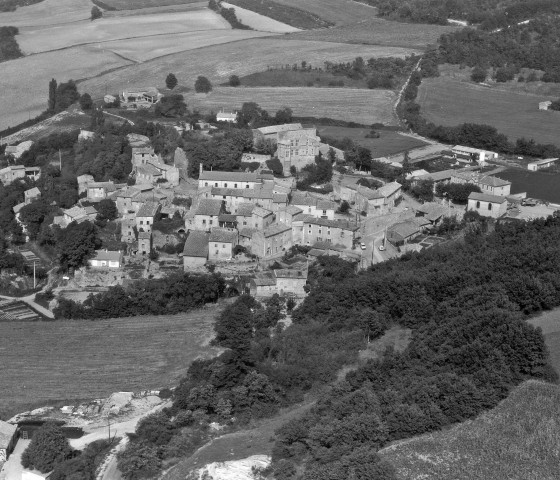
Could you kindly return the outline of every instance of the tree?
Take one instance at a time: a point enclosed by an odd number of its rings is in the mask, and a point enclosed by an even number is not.
[[[293,110],[287,107],[284,107],[284,108],[277,111],[274,118],[275,122],[279,124],[291,123],[293,120]]]
[[[477,83],[481,83],[485,81],[487,76],[487,70],[479,66],[475,66],[472,71],[471,76],[471,80]]]
[[[174,94],[172,95],[167,95],[161,98],[160,101],[156,104],[155,111],[156,115],[167,117],[179,117],[184,116],[187,111],[187,106],[184,100],[184,96],[180,94]]]
[[[229,85],[233,87],[236,87],[240,85],[241,83],[240,78],[236,75],[231,75],[229,78]]]
[[[114,201],[107,199],[103,199],[96,205],[96,209],[98,213],[98,219],[102,220],[106,220],[108,221],[116,219],[118,216],[118,211]]]
[[[91,21],[95,20],[102,17],[103,16],[103,12],[102,11],[99,7],[95,6],[93,6],[91,10]]]
[[[266,161],[266,165],[272,172],[276,177],[282,177],[283,175],[283,168],[282,164],[278,158],[275,157],[271,159]]]
[[[85,94],[82,94],[79,100],[80,106],[83,111],[92,109],[93,103],[91,96],[87,93],[83,93]]]
[[[212,85],[208,78],[203,76],[198,76],[198,77],[195,83],[195,91],[198,93],[209,93],[212,89]]]
[[[55,112],[60,112],[64,110],[77,101],[80,97],[76,84],[73,80],[69,80],[68,82],[59,84],[56,91],[55,100]]]
[[[142,478],[150,478],[157,475],[161,466],[161,460],[158,454],[158,448],[145,442],[133,442],[128,444],[125,450],[117,454],[118,463],[118,467],[124,478],[128,480],[134,480]]]
[[[63,271],[66,271],[71,268],[78,268],[86,264],[88,259],[92,257],[96,249],[100,248],[102,244],[97,235],[97,230],[95,226],[87,220],[81,223],[72,222],[66,229],[59,231],[59,238],[57,243],[58,251],[58,261]]]
[[[50,207],[44,200],[39,199],[23,207],[20,212],[20,219],[25,224],[27,232],[31,240],[36,239],[45,218],[49,213]]]
[[[167,76],[165,81],[166,83],[167,88],[171,90],[173,89],[177,86],[178,82],[177,78],[176,77],[173,73],[169,73]]]
[[[402,173],[403,177],[407,177],[405,176],[412,171],[412,167],[410,163],[410,156],[408,151],[405,151],[402,166]]]
[[[338,213],[344,214],[348,213],[348,212],[350,208],[350,204],[345,200],[343,200],[340,205],[338,209]]]
[[[52,423],[47,422],[36,432],[28,447],[22,455],[21,462],[24,468],[36,469],[44,473],[52,470],[57,464],[62,462],[68,458],[71,453],[71,449],[65,436],[60,427]]]
[[[50,112],[55,112],[56,102],[57,81],[53,78],[49,83],[49,92],[48,107],[48,111]]]

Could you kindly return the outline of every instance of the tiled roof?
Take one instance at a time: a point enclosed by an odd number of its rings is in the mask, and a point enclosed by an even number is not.
[[[251,182],[257,182],[257,174],[249,172],[236,172],[214,171],[203,171],[199,176],[199,180],[220,181],[228,181]]]
[[[475,192],[471,192],[469,195],[469,200],[482,201],[501,204],[508,201],[505,197],[493,195],[486,194]]]
[[[375,192],[377,195],[376,199],[377,198],[386,198],[394,194],[399,190],[400,190],[402,186],[397,182],[390,182],[378,188]]]
[[[247,227],[239,229],[239,236],[242,236],[247,238],[251,238],[253,234],[254,233],[258,230],[257,229]]]
[[[218,216],[218,221],[221,222],[235,222],[238,220],[237,219],[236,215],[223,213]]]
[[[298,130],[303,128],[302,123],[292,123],[290,124],[286,124],[263,127],[256,129],[259,132],[265,135],[271,134],[275,134],[281,132],[292,130]]]
[[[282,209],[282,210],[291,215],[296,215],[299,213],[303,213],[303,211],[298,207],[294,205],[289,205]]]
[[[288,194],[284,193],[273,193],[273,198],[272,196],[273,202],[274,203],[278,203],[287,204],[288,202]]]
[[[403,222],[392,225],[387,229],[405,239],[419,232],[419,227],[413,222]]]
[[[206,232],[196,231],[190,231],[187,238],[185,242],[184,249],[182,255],[190,257],[200,257],[207,258],[209,250],[208,243],[210,234]]]
[[[286,231],[291,231],[291,227],[287,226],[286,224],[280,223],[275,223],[266,228],[263,233],[265,237],[269,237],[272,236],[277,235]]]
[[[160,207],[161,206],[157,203],[153,202],[146,202],[139,208],[138,213],[137,212],[136,217],[152,217],[156,215]]]
[[[257,286],[272,286],[276,285],[276,279],[273,273],[271,272],[265,272],[261,273],[257,273],[252,280],[253,283]]]
[[[252,203],[244,202],[246,203],[240,203],[238,206],[236,215],[241,216],[251,216],[252,214],[253,209],[257,207]]]
[[[159,169],[150,164],[144,164],[136,167],[137,174],[138,173],[144,175],[149,175],[156,176],[161,175],[161,173]]]
[[[356,231],[359,227],[354,223],[350,222],[346,220],[334,220],[322,219],[309,216],[306,218],[304,218],[304,223],[312,224],[329,227],[336,228],[340,228],[346,230]]]
[[[256,205],[251,214],[259,217],[263,217],[263,218],[268,216],[273,215],[273,212],[267,209],[257,206]]]
[[[82,207],[76,206],[73,207],[64,211],[64,214],[74,219],[80,217],[84,216],[86,215],[85,211]]]
[[[482,176],[478,181],[478,183],[492,187],[501,187],[511,185],[511,182],[506,180],[501,179],[497,177],[491,176]]]
[[[336,210],[338,206],[337,204],[328,200],[318,200],[317,203],[316,207],[317,209],[326,210]]]
[[[214,228],[210,234],[209,241],[211,242],[234,243],[237,239],[238,235],[237,231],[234,231],[217,228]]]
[[[92,259],[93,260],[110,261],[120,261],[122,254],[120,251],[96,250],[95,255]]]
[[[27,197],[32,196],[36,196],[41,194],[40,190],[36,187],[34,187],[30,189],[25,191],[24,194]]]
[[[217,199],[200,199],[198,207],[196,210],[196,215],[206,215],[215,216],[219,215],[223,208],[223,204],[221,200]]]
[[[84,210],[87,215],[95,215],[98,213],[96,209],[92,206],[86,206],[88,207],[84,207]]]
[[[18,214],[23,207],[27,205],[26,204],[25,201],[14,206],[13,209],[12,209],[15,214]]]

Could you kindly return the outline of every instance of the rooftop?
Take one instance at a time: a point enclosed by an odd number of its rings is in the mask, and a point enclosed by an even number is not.
[[[375,190],[376,195],[377,193],[377,198],[386,198],[394,194],[399,190],[400,190],[402,186],[397,182],[390,182]]]
[[[209,241],[211,242],[234,243],[237,239],[238,235],[237,231],[225,230],[227,229],[214,228],[210,234]]]
[[[478,181],[478,183],[485,185],[487,185],[493,187],[499,187],[511,185],[511,181],[504,180],[494,176],[482,176]]]
[[[257,128],[256,130],[265,135],[274,134],[291,130],[298,130],[303,128],[302,123],[291,123],[289,124],[285,124],[265,127]]]
[[[503,204],[504,203],[508,201],[505,197],[501,196],[492,195],[475,192],[471,192],[469,195],[469,200],[482,201],[493,203]]]
[[[266,228],[263,233],[265,237],[269,237],[272,236],[277,235],[286,231],[291,231],[291,227],[285,224],[281,223],[275,223]]]
[[[145,202],[140,208],[137,213],[135,217],[154,217],[157,213],[160,207],[161,206],[157,203],[153,202]]]
[[[529,163],[529,165],[541,165],[555,162],[559,160],[559,158],[549,158],[547,159],[540,160],[533,162]]]
[[[452,151],[455,150],[468,153],[473,153],[477,154],[483,152],[487,152],[486,150],[478,149],[466,146],[456,145],[452,148]]]
[[[189,231],[188,237],[185,242],[184,249],[182,253],[183,256],[196,257],[200,257],[207,258],[209,250],[208,243],[210,234],[206,232],[196,231]]]
[[[263,218],[268,216],[273,215],[273,212],[267,209],[257,206],[256,205],[251,214]]]
[[[100,250],[95,251],[95,256],[91,259],[93,260],[108,261],[120,261],[120,260],[122,256],[122,252],[118,251]]]
[[[276,285],[276,280],[275,276],[273,272],[265,272],[261,273],[257,273],[252,280],[253,283],[257,286],[272,286]]]
[[[307,271],[288,269],[275,269],[274,272],[276,278],[301,278],[306,279],[307,277]]]
[[[246,202],[238,205],[237,211],[236,215],[241,216],[251,216],[252,212],[255,207],[256,206],[252,203]]]
[[[419,232],[419,227],[416,223],[412,221],[404,222],[395,224],[389,227],[388,230],[396,234],[405,239]]]
[[[358,230],[358,226],[354,223],[346,220],[330,220],[326,219],[316,218],[310,216],[303,219],[304,223],[335,228],[339,228],[341,229],[354,231]]]
[[[222,181],[226,181],[253,182],[257,182],[257,174],[250,172],[236,172],[214,171],[203,171],[199,176],[199,180]]]
[[[217,216],[221,213],[223,208],[223,204],[222,200],[216,199],[201,199],[195,213],[196,215],[200,215]]]

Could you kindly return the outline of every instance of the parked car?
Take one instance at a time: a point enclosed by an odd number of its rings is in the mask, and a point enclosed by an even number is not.
[[[361,249],[364,250],[366,249],[366,244],[362,242],[360,245]]]

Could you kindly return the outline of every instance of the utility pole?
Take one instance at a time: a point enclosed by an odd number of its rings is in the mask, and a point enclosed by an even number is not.
[[[34,259],[33,264],[33,287],[35,290],[36,286],[36,263]]]
[[[61,174],[62,176],[62,165],[61,152],[59,148],[59,166]]]

